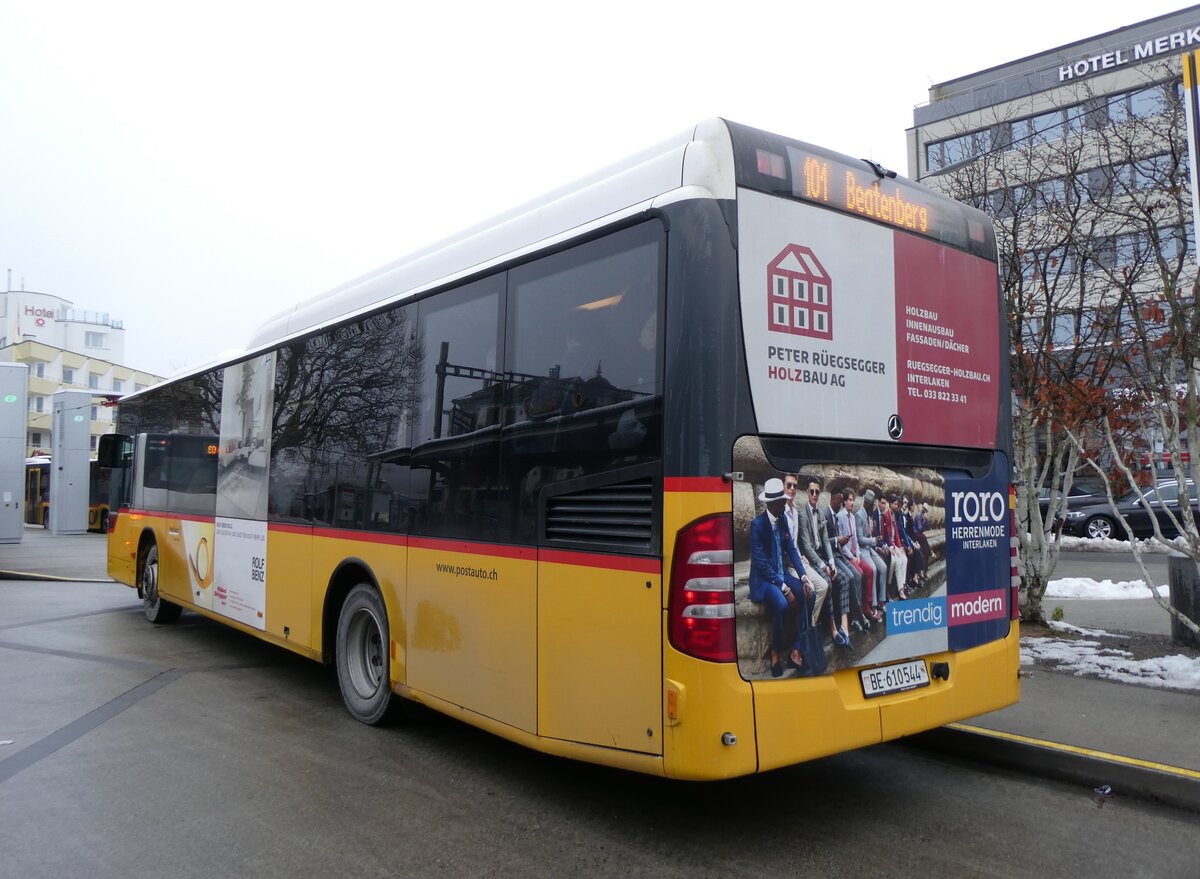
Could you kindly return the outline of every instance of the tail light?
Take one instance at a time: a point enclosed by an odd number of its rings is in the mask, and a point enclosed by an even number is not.
[[[1018,549],[1019,545],[1015,510],[1016,504],[1015,487],[1009,484],[1010,525],[1010,619],[1019,619],[1020,615],[1019,600],[1019,593],[1020,581]]]
[[[107,533],[111,534],[115,532],[117,517],[118,519],[118,512],[110,509],[107,514],[107,528],[106,526]]]
[[[734,613],[734,583],[731,515],[721,514],[696,521],[679,532],[674,551],[668,602],[669,636],[672,647],[687,655],[714,662],[736,662],[736,639]]]

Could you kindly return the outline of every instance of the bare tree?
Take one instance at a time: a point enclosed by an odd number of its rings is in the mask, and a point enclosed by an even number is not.
[[[1001,290],[1010,331],[1013,422],[1022,619],[1044,622],[1041,602],[1059,554],[1061,525],[1068,493],[1084,452],[1070,440],[1071,432],[1082,434],[1096,409],[1098,388],[1103,388],[1113,361],[1099,354],[1102,329],[1095,320],[1089,301],[1090,256],[1076,244],[1095,234],[1098,217],[1087,206],[1086,179],[1078,173],[1085,160],[1086,127],[1080,114],[1065,121],[1052,140],[1046,132],[999,117],[991,119],[991,148],[926,181],[992,215],[996,232]],[[1038,501],[1044,492],[1049,494],[1045,513]]]
[[[1200,362],[1200,314],[1185,123],[1178,75],[1166,64],[1141,67],[1142,83],[1120,94],[1100,95],[1081,83],[1065,109],[1030,117],[993,120],[990,148],[940,173],[928,181],[993,215],[1000,254],[1000,281],[1010,326],[1015,460],[1023,620],[1043,621],[1041,600],[1057,560],[1066,495],[1077,472],[1085,468],[1103,482],[1115,516],[1130,537],[1129,523],[1120,519],[1115,495],[1138,491],[1152,478],[1144,464],[1165,457],[1182,498],[1196,492],[1186,484],[1185,450],[1199,449],[1197,385]],[[1164,510],[1167,529],[1180,535],[1172,545],[1200,563],[1200,538],[1191,504]],[[1140,543],[1131,543],[1146,582],[1152,582],[1142,563]],[[1036,499],[1047,488],[1050,502],[1044,517]],[[1156,541],[1167,543],[1163,525],[1153,516]],[[1156,595],[1173,617],[1179,613]]]
[[[1196,496],[1185,454],[1200,448],[1197,372],[1200,367],[1200,309],[1197,302],[1198,282],[1184,108],[1179,78],[1166,66],[1150,69],[1145,86],[1130,96],[1103,138],[1095,139],[1092,178],[1099,195],[1091,203],[1099,228],[1110,233],[1081,239],[1078,245],[1095,268],[1094,280],[1104,291],[1100,306],[1109,317],[1102,323],[1101,347],[1114,363],[1104,405],[1097,411],[1097,432],[1103,439],[1105,455],[1092,457],[1088,464],[1103,478],[1115,517],[1128,537],[1145,582],[1153,584],[1143,562],[1143,552],[1114,497],[1132,491],[1149,514],[1156,542],[1168,545],[1200,564],[1200,538],[1192,502]],[[1149,478],[1144,468],[1166,461],[1170,468],[1159,472],[1178,488],[1179,504],[1149,502],[1142,490]],[[1154,591],[1154,596],[1164,609],[1194,633],[1200,630]],[[1071,438],[1077,451],[1092,447],[1089,436],[1074,431]]]

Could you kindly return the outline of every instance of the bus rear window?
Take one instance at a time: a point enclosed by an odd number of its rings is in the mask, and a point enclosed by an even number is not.
[[[217,445],[214,437],[173,435],[165,437],[148,437],[146,446],[145,483],[146,488],[155,488],[194,494],[214,494],[216,489],[217,463]]]

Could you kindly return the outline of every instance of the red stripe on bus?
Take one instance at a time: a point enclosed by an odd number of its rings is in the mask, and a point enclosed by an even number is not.
[[[553,563],[656,574],[662,573],[661,559],[544,549],[539,552],[535,547],[477,543],[467,541],[405,536],[399,534],[366,532],[269,522],[268,529],[273,532],[352,540],[380,544],[407,545],[413,548],[479,554],[504,558],[538,560]],[[125,514],[156,516],[190,521],[213,522],[213,518],[146,511],[121,511]]]
[[[624,556],[616,556],[594,553],[541,549],[538,557],[541,562],[629,571],[652,574],[660,574],[662,567],[661,559]]]
[[[476,543],[466,541],[419,537],[410,537],[407,544],[412,548],[434,550],[448,552],[461,552],[506,558],[536,560],[536,548],[532,547]]]
[[[121,509],[115,512],[120,516],[132,516],[152,517],[185,521],[213,523],[216,519],[212,516],[204,516],[148,510],[141,510]]]
[[[409,540],[407,535],[385,532],[376,532],[329,528],[321,526],[309,526],[281,523],[269,523],[269,531],[289,534],[310,535],[316,537],[340,539],[379,544],[394,545],[408,545]]]
[[[731,484],[722,477],[664,477],[664,490],[676,492],[728,492]]]
[[[268,523],[268,530],[272,532],[276,532],[292,534],[311,534],[313,530],[312,526],[297,525],[280,523]]]

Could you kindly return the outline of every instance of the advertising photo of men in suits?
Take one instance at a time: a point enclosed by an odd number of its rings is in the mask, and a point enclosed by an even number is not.
[[[772,677],[779,677],[783,674],[784,655],[788,666],[803,674],[813,674],[812,670],[805,668],[801,647],[801,637],[810,625],[808,609],[811,605],[813,588],[783,515],[787,500],[782,481],[776,477],[767,480],[758,498],[766,507],[752,522],[750,528],[751,562],[749,581],[751,601],[763,606],[770,621],[771,634],[770,665]],[[790,644],[786,640],[789,624],[793,619],[795,627],[795,637]]]

